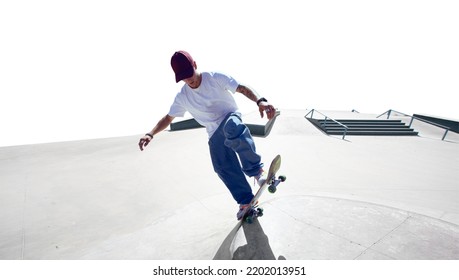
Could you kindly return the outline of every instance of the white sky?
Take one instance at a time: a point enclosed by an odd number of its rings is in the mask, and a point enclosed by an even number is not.
[[[56,1],[0,1],[0,146],[143,134],[151,129],[167,111],[181,84],[176,84],[170,65],[170,57],[176,49],[188,50],[197,62],[199,71],[222,71],[249,85],[280,109],[356,110],[377,114],[393,109],[409,114],[422,113],[459,119],[456,97],[459,90],[459,1],[386,0],[382,1],[361,0],[332,1],[256,1],[242,0],[220,1],[211,0],[125,1],[102,0]],[[256,106],[248,100],[237,99],[243,112],[256,111]]]

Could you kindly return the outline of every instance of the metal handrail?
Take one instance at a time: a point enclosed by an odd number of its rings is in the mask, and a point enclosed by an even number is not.
[[[386,114],[387,114],[387,119],[389,119],[392,112],[394,112],[398,114],[400,114],[404,116],[410,117],[411,116],[404,113],[394,110],[391,109],[387,111],[376,117],[377,118],[378,118]]]
[[[325,126],[326,124],[328,119],[336,123],[344,128],[344,131],[342,139],[344,139],[347,133],[348,128],[347,126],[343,124],[338,121],[334,120],[334,119],[327,116],[319,111],[313,109],[307,113],[307,114],[303,117],[308,118],[308,115],[311,114],[311,119],[313,118],[314,112],[316,112],[320,114],[325,117]]]
[[[426,120],[413,116],[411,116],[411,120],[409,126],[410,128],[412,124],[414,119],[421,121],[426,123],[440,128],[445,129],[445,133],[443,134],[442,141],[446,138],[446,136],[450,129],[451,128],[443,125],[442,125]]]
[[[414,120],[415,119],[426,123],[446,130],[442,138],[442,142],[445,139],[447,134],[451,128],[446,126],[442,125],[426,120],[416,117],[413,115],[409,115],[391,109],[376,117],[378,118],[383,115],[388,114],[387,118],[388,120],[392,112],[394,112],[402,115],[407,117],[411,117],[411,120],[408,127],[412,128],[411,127],[411,126]]]

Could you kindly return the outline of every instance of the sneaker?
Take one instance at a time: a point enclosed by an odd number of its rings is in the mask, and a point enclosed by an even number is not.
[[[253,207],[255,209],[258,205],[258,199],[253,205],[252,207],[250,203],[248,204],[240,204],[238,213],[237,214],[237,220],[241,220],[245,214],[250,210],[246,208]]]
[[[237,220],[241,220],[248,209],[247,208],[251,207],[251,204],[242,204],[239,206],[239,210],[237,214]]]
[[[266,172],[262,169],[261,168],[259,175],[255,176],[255,179],[258,184],[260,187],[266,182],[268,173]]]

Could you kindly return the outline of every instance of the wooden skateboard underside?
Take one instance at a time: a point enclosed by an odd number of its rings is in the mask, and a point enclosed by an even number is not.
[[[277,186],[282,182],[286,180],[286,176],[280,176],[276,179],[276,174],[280,168],[281,164],[281,156],[277,155],[272,161],[269,168],[267,179],[257,192],[251,202],[251,207],[248,207],[246,211],[243,216],[242,220],[252,224],[254,218],[259,217],[263,215],[263,209],[258,206],[258,201],[264,191],[268,188],[271,193],[273,193],[277,190]]]

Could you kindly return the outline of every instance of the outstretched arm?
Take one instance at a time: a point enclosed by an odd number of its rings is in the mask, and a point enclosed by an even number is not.
[[[157,134],[165,129],[170,125],[174,118],[175,117],[173,117],[169,115],[165,115],[150,132],[140,139],[139,144],[138,144],[141,151],[143,151],[144,147],[146,147],[153,138],[153,136]]]
[[[272,119],[275,115],[276,114],[276,110],[270,103],[269,104],[265,98],[261,98],[255,91],[247,86],[241,84],[237,87],[236,91],[242,94],[252,101],[256,102],[259,108],[260,115],[263,119],[264,113],[265,111],[267,114],[268,119]]]

